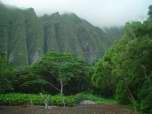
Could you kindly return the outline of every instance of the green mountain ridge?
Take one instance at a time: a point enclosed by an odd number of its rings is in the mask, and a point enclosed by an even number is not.
[[[8,8],[3,5],[1,5],[0,8],[0,28],[0,49],[1,51],[6,53],[7,57],[7,58],[10,62],[15,64],[18,65],[24,65],[32,63],[36,58],[36,56],[38,56],[42,55],[43,51],[43,39],[42,29],[40,25],[39,24],[39,20],[36,15],[33,9],[22,10],[15,8]]]
[[[22,10],[18,8],[12,7],[8,7],[0,3],[0,51],[6,53],[8,60],[12,63],[16,65],[24,65],[31,64],[37,60],[44,54],[49,51],[66,52],[71,53],[77,56],[90,63],[94,62],[98,58],[102,56],[107,48],[111,45],[109,35],[101,29],[92,25],[85,20],[80,18],[76,15],[72,13],[67,14],[63,14],[55,13],[51,15],[45,15],[41,17],[38,17],[35,12],[32,8]]]

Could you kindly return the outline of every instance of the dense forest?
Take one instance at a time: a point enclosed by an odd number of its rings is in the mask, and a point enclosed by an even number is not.
[[[52,104],[66,106],[64,105],[72,106],[85,99],[92,100],[98,103],[102,102],[101,98],[114,99],[117,103],[131,106],[137,111],[144,113],[152,113],[152,59],[152,6],[149,7],[148,15],[148,19],[143,22],[128,22],[123,29],[117,27],[101,29],[94,26],[74,14],[66,14],[60,15],[58,12],[51,15],[45,15],[41,17],[37,17],[33,9],[22,10],[14,7],[7,7],[1,3],[0,8],[0,105],[20,105],[28,102],[26,95],[31,95],[32,102],[39,105],[42,104],[43,98],[33,95],[46,95],[46,99],[48,94],[56,97],[52,97]],[[114,101],[105,101],[109,103]]]
[[[152,60],[151,62],[152,54],[152,38],[151,40],[152,34],[152,5],[151,7],[150,5],[148,15],[149,13],[149,17],[146,21],[142,22],[137,22],[127,23],[124,29],[125,30],[122,38],[112,47],[107,51],[103,58],[97,62],[95,69],[95,73],[93,75],[93,79],[94,83],[101,91],[105,96],[115,96],[117,100],[121,103],[127,104],[132,103],[137,109],[141,110],[146,113],[152,113],[152,102],[151,104],[152,96],[152,92],[151,94],[152,88]]]

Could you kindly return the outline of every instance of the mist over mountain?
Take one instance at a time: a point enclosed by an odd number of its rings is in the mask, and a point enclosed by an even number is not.
[[[85,19],[91,23],[96,26],[103,27],[103,26],[107,27],[116,26],[120,26],[125,25],[126,22],[131,21],[135,21],[137,20],[142,21],[146,19],[147,17],[147,7],[151,4],[151,0],[0,0],[3,2],[7,4],[19,7],[23,9],[31,7],[34,8],[37,14],[38,15],[51,14],[55,12],[59,12],[62,14],[66,12],[72,12],[76,14],[80,17]]]
[[[38,17],[35,12],[33,8],[25,9],[21,9],[14,7],[9,7],[0,3],[0,51],[6,53],[8,60],[12,63],[16,65],[24,65],[31,64],[40,58],[44,54],[50,51],[65,52],[71,53],[77,56],[90,63],[94,62],[96,60],[103,55],[107,48],[111,46],[113,41],[119,38],[122,33],[122,29],[116,29],[118,28],[111,29],[107,29],[103,30],[99,28],[94,26],[85,20],[72,13],[68,13],[64,14],[55,13],[51,15],[45,15],[41,17]]]

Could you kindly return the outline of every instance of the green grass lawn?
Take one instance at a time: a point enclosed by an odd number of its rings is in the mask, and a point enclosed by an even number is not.
[[[40,94],[31,94],[15,93],[10,93],[8,94],[0,94],[0,105],[18,105],[31,104],[31,102],[35,105],[43,105],[44,98],[41,97]],[[64,96],[65,102],[67,106],[73,106],[79,104],[81,101],[86,100],[90,100],[96,102],[98,104],[116,104],[117,102],[115,100],[111,99],[107,99],[95,96],[95,95],[83,93],[80,93],[75,95],[69,96]],[[53,96],[49,95],[49,104],[52,105],[62,106],[63,105],[61,96],[59,95],[55,95]]]

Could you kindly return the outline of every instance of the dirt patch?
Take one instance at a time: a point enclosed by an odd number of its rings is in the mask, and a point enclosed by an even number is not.
[[[65,107],[67,108],[61,107],[49,107],[48,111],[47,109],[46,111],[43,106],[0,106],[0,114],[133,114],[135,113],[127,108],[128,107],[117,105],[82,105],[84,106],[80,105],[82,106],[70,107]]]

